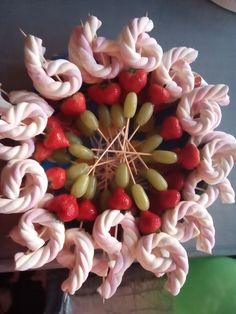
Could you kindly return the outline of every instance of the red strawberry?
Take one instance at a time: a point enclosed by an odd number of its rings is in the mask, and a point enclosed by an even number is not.
[[[61,127],[54,127],[56,128],[52,128],[46,135],[46,137],[43,142],[44,146],[48,148],[54,149],[65,148],[69,146],[69,142],[64,133]]]
[[[187,143],[182,150],[180,154],[181,156],[181,165],[184,169],[191,170],[198,166],[198,165],[200,162],[200,154],[198,149],[194,144],[188,143]]]
[[[173,116],[168,116],[163,122],[161,127],[160,134],[163,138],[165,140],[171,140],[178,139],[182,136],[183,132],[183,130],[177,117]]]
[[[79,203],[79,213],[77,219],[79,220],[94,221],[98,215],[97,210],[93,203],[89,200],[85,199],[86,200],[81,200]]]
[[[138,220],[138,228],[141,234],[146,235],[153,233],[154,233],[160,228],[161,224],[161,220],[159,216],[154,213],[150,211],[142,211]]]
[[[61,122],[59,118],[55,116],[52,116],[48,118],[46,130],[49,130],[50,132],[51,129],[61,127]]]
[[[108,200],[108,207],[111,209],[115,209],[126,210],[131,208],[132,206],[132,201],[131,197],[127,194],[123,188],[118,187],[115,190],[110,196]]]
[[[47,170],[46,169],[46,173],[49,183],[49,188],[56,190],[61,188],[64,187],[66,179],[66,173],[65,169],[58,167],[54,167]]]
[[[93,85],[88,88],[88,93],[91,99],[95,101],[96,103],[100,104],[104,104],[111,105],[116,103],[119,102],[120,97],[121,93],[121,89],[118,83],[106,83],[102,82],[101,84],[97,84]]]
[[[179,191],[172,189],[167,189],[169,190],[162,191],[158,191],[155,195],[157,206],[163,210],[163,209],[165,210],[173,208],[180,202],[181,196],[179,192]]]
[[[141,91],[143,89],[147,82],[147,72],[143,69],[137,69],[129,68],[131,69],[124,70],[120,72],[118,78],[119,78],[119,82],[121,86],[125,91],[129,92],[133,92],[137,93]]]
[[[53,155],[53,150],[49,148],[45,147],[43,143],[40,142],[36,144],[36,146],[35,151],[33,156],[35,160],[37,160],[39,162],[43,161],[49,158]]]
[[[53,212],[55,212],[59,219],[65,222],[71,221],[77,218],[78,216],[79,209],[75,196],[68,194],[62,194],[60,195],[55,197],[48,202],[45,207],[49,210]]]
[[[86,101],[84,96],[83,93],[79,92],[77,92],[77,93],[65,100],[62,104],[61,108],[61,112],[66,115],[77,115],[85,111],[86,109]]]
[[[176,190],[181,191],[184,185],[185,181],[185,177],[182,171],[178,169],[176,169],[174,170],[169,172],[164,175],[165,178],[168,184],[168,188]]]
[[[170,94],[168,90],[161,86],[155,83],[153,83],[149,85],[148,90],[147,92],[149,101],[155,105],[153,106],[159,106],[159,105],[167,103],[170,99]]]

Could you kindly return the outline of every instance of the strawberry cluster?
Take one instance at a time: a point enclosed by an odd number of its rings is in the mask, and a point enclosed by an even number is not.
[[[165,211],[175,207],[181,201],[181,191],[184,186],[186,175],[198,165],[200,160],[199,150],[194,144],[188,143],[189,135],[184,132],[175,113],[176,107],[176,102],[172,102],[168,90],[164,87],[152,82],[146,70],[129,68],[121,72],[116,79],[93,84],[82,87],[83,92],[78,92],[72,96],[59,102],[54,102],[55,114],[49,118],[45,134],[38,137],[34,158],[47,167],[46,173],[48,178],[48,191],[55,195],[47,204],[47,209],[56,214],[60,220],[66,222],[74,220],[85,221],[92,223],[96,219],[97,215],[107,208],[111,209],[130,210],[137,218],[137,225],[141,234],[148,234],[158,231],[161,225],[161,217]],[[141,169],[143,163],[158,172],[166,182],[167,187],[163,189],[157,189],[142,175],[143,167],[139,172],[130,161],[131,168],[129,170],[134,173],[135,179],[142,181],[141,186],[149,201],[147,208],[140,208],[131,192],[131,181],[125,187],[114,182],[115,169],[108,171],[108,163],[93,168],[93,176],[88,176],[89,170],[96,164],[96,160],[102,156],[100,151],[97,156],[91,153],[93,149],[104,150],[116,133],[119,119],[125,120],[123,112],[124,108],[119,105],[121,112],[113,110],[120,104],[124,103],[128,93],[137,93],[138,109],[145,103],[150,103],[153,108],[153,113],[148,122],[143,125],[135,135],[132,144],[135,148],[134,153],[140,154],[142,139],[147,140],[157,133],[163,139],[160,147],[162,151],[174,152],[177,157],[175,163],[165,160],[165,155],[154,160],[148,156],[142,156],[143,160],[138,160],[136,166]],[[101,171],[107,173],[104,185],[99,184]],[[99,115],[99,108],[105,108],[110,118]],[[90,108],[94,112],[94,116],[90,114],[89,119],[81,119]],[[135,126],[131,118],[128,138]],[[103,138],[98,140],[98,134],[93,131],[102,131]],[[91,122],[97,113],[100,118],[96,123]],[[147,151],[147,155],[155,151],[155,146]],[[114,164],[116,168],[122,160],[117,159]],[[111,155],[110,150],[105,156],[108,160]],[[88,189],[93,189],[92,193],[85,193]],[[97,128],[92,126],[97,123]],[[101,145],[97,147],[99,140]],[[115,157],[115,153],[111,156]]]

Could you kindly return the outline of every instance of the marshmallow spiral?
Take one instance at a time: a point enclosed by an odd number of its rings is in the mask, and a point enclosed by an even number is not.
[[[182,201],[173,209],[169,210],[165,212],[162,218],[162,230],[182,242],[185,242],[197,236],[197,244],[196,246],[197,250],[202,251],[210,254],[215,243],[215,231],[213,221],[211,216],[205,208],[199,204],[194,202],[188,201]],[[184,222],[178,222],[183,218]]]
[[[191,135],[196,136],[200,136],[206,134],[211,131],[219,125],[221,120],[221,111],[219,105],[229,105],[228,88],[226,85],[220,84],[218,85],[208,85],[196,88],[188,93],[183,95],[178,105],[176,113],[184,130],[188,132]]]
[[[89,83],[94,83],[99,82],[104,79],[111,79],[117,76],[122,66],[120,61],[119,54],[119,48],[118,44],[114,41],[105,39],[104,37],[97,37],[96,33],[102,24],[98,18],[94,16],[89,16],[83,26],[78,26],[74,28],[71,34],[68,47],[69,59],[72,62],[77,65],[81,72],[82,76],[84,82]]]
[[[20,145],[12,146],[8,146],[1,143],[0,144],[0,159],[4,160],[21,159],[25,159],[30,157],[33,153],[35,148],[34,143],[35,142],[31,139],[29,139],[25,141],[22,141]]]
[[[74,294],[82,285],[86,280],[90,271],[91,271],[93,265],[94,249],[93,243],[90,235],[86,232],[82,230],[76,229],[78,228],[74,228],[66,231],[66,246],[68,246],[68,243],[76,245],[74,251],[75,257],[75,261],[71,268],[72,268],[70,272],[69,276],[62,284],[62,290],[71,294]],[[66,247],[65,250],[69,250]],[[59,259],[60,261],[60,256]]]
[[[55,216],[51,213],[44,209],[40,208],[34,208],[29,211],[23,214],[19,223],[18,229],[20,233],[20,237],[25,240],[26,246],[33,252],[26,253],[20,252],[15,255],[16,270],[23,271],[30,269],[39,268],[55,259],[55,258],[63,246],[65,235],[65,231],[64,224],[57,220]],[[44,239],[38,233],[34,228],[34,223],[38,224],[43,225],[47,233]]]
[[[114,260],[114,265],[111,267],[107,277],[100,287],[97,290],[101,295],[104,299],[108,299],[114,295],[122,280],[125,271],[130,267],[133,262],[135,258],[135,248],[139,238],[139,233],[135,222],[135,218],[129,213],[123,214],[123,219],[120,223],[123,229],[123,239],[121,251],[117,255]]]
[[[188,260],[187,253],[183,247],[178,240],[171,236],[163,232],[156,234],[150,234],[146,236],[142,236],[138,242],[136,249],[136,258],[143,268],[154,273],[158,277],[166,273],[168,278],[165,284],[165,288],[174,295],[178,294],[186,279],[188,271]]]
[[[22,213],[35,206],[43,197],[46,192],[48,183],[47,177],[43,169],[37,161],[29,159],[24,160],[15,160],[9,161],[7,165],[3,169],[1,175],[1,179],[0,183],[1,187],[1,194],[3,195],[0,199],[0,213],[6,214],[17,213]],[[22,180],[26,175],[25,187],[21,192],[21,188]]]
[[[25,57],[25,65],[27,69],[29,75],[33,82],[34,86],[39,93],[45,97],[49,99],[55,100],[59,100],[70,96],[77,92],[80,88],[82,84],[82,79],[80,71],[75,64],[63,59],[48,61],[44,60],[44,50],[42,46],[42,40],[38,38],[31,35],[26,36],[24,53]],[[55,81],[52,76],[61,76],[63,79],[63,81]]]
[[[161,47],[154,38],[151,38],[147,33],[153,29],[153,24],[152,20],[147,17],[143,17],[139,18],[135,18],[125,27],[123,29],[119,36],[119,42],[121,58],[125,66],[132,67],[137,69],[141,68],[146,70],[148,72],[152,71],[160,65],[163,52]]]
[[[189,64],[190,64],[196,60],[198,53],[195,49],[191,48],[183,47],[177,47],[169,50],[163,53],[162,61],[159,67],[152,73],[152,77],[154,81],[161,85],[165,85],[165,87],[170,93],[172,100],[180,97],[182,93],[190,92],[194,88],[194,84],[195,80],[194,75]]]

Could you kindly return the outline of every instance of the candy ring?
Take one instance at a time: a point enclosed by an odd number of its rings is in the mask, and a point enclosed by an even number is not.
[[[25,54],[25,63],[28,73],[31,78],[33,82],[34,86],[39,93],[49,99],[55,100],[59,100],[70,96],[77,92],[80,88],[82,84],[81,74],[79,70],[76,65],[66,60],[62,59],[55,60],[49,61],[44,60],[44,52],[45,50],[42,46],[42,40],[38,38],[31,35],[27,35],[26,38],[24,54]],[[55,81],[52,77],[55,76],[62,76],[63,81]]]
[[[7,146],[1,143],[0,144],[0,159],[4,160],[21,159],[25,159],[30,157],[33,153],[35,148],[34,143],[35,142],[31,139],[29,139],[25,141],[22,141],[20,145],[14,146]]]
[[[215,231],[212,218],[211,216],[205,208],[199,204],[189,201],[182,201],[173,209],[169,210],[165,212],[162,218],[162,230],[182,242],[185,242],[197,236],[197,242],[196,246],[197,250],[202,251],[210,254],[215,243]],[[178,221],[184,218],[184,222],[180,222]]]
[[[190,64],[196,60],[198,53],[195,49],[184,47],[176,47],[178,48],[173,48],[163,53],[162,61],[160,66],[152,73],[152,77],[154,81],[161,85],[165,85],[165,87],[170,93],[172,100],[180,97],[182,93],[189,92],[194,88],[195,79],[194,74],[191,69]]]
[[[221,111],[219,105],[228,105],[229,101],[228,92],[228,87],[224,85],[221,84],[217,85],[209,85],[196,88],[190,92],[183,95],[178,105],[176,113],[179,119],[184,130],[190,134],[194,136],[202,136],[212,130],[218,126],[221,120]],[[199,115],[199,117],[195,117]]]
[[[215,139],[217,139],[221,140],[225,142],[229,142],[236,143],[236,139],[233,135],[220,131],[212,131],[202,136],[193,136],[191,139],[191,143],[195,144],[197,146],[210,142]]]
[[[204,146],[201,150],[201,160],[199,165],[197,169],[198,169],[199,174],[204,181],[212,185],[220,183],[228,176],[233,167],[236,160],[236,155],[235,151],[236,147],[236,141],[232,142],[229,138],[222,141],[221,138],[216,138],[210,142],[204,145]]]
[[[35,206],[43,197],[46,192],[48,183],[47,177],[43,169],[36,160],[27,159],[25,160],[15,160],[9,161],[7,165],[3,169],[1,175],[1,191],[4,196],[0,198],[0,213],[6,214],[15,213],[22,213]],[[25,187],[21,192],[20,188],[22,183],[22,179],[26,176]]]
[[[162,56],[163,54],[162,49],[155,39],[150,37],[146,32],[150,32],[153,28],[153,22],[148,17],[134,18],[126,27],[124,27],[119,37],[120,52],[122,60],[125,66],[134,68],[138,69],[142,68],[149,72],[154,70],[160,65]]]
[[[86,232],[82,230],[76,229],[78,228],[74,228],[66,231],[65,240],[65,244],[62,252],[58,254],[57,260],[62,263],[67,267],[71,269],[69,276],[62,284],[62,290],[71,294],[74,294],[82,285],[86,280],[90,271],[91,271],[93,264],[94,252],[94,248],[91,236]],[[71,256],[69,251],[72,245],[76,245],[75,246],[73,257]],[[69,257],[69,261],[66,261],[66,257]]]
[[[123,218],[123,219],[120,223],[124,230],[122,246],[120,253],[118,253],[114,261],[114,265],[111,267],[107,277],[100,287],[97,290],[105,300],[112,297],[115,293],[121,282],[125,271],[129,268],[134,261],[135,257],[135,250],[139,237],[139,233],[135,222],[135,218],[129,213],[126,213]]]
[[[20,238],[24,240],[26,246],[33,252],[26,253],[20,252],[15,255],[16,270],[22,271],[34,268],[39,268],[55,259],[55,258],[63,246],[65,235],[65,231],[64,224],[57,220],[55,216],[51,213],[44,209],[40,208],[35,208],[23,214],[21,218],[19,223],[18,230],[20,234]],[[44,238],[40,236],[38,232],[34,228],[34,223],[42,225],[46,228],[47,234]],[[46,246],[44,244],[47,242]]]
[[[188,260],[187,253],[184,248],[177,239],[163,232],[156,234],[151,234],[146,236],[142,236],[138,242],[136,249],[136,256],[137,260],[141,265],[145,269],[154,273],[158,277],[164,273],[166,273],[168,278],[165,284],[165,288],[174,295],[178,294],[186,279],[186,276],[188,272]]]
[[[99,82],[103,79],[110,79],[116,77],[120,71],[121,67],[121,64],[119,56],[119,47],[115,41],[105,39],[104,37],[97,37],[96,32],[101,26],[101,21],[94,16],[89,16],[83,26],[78,26],[74,28],[71,35],[68,47],[69,56],[69,60],[78,66],[81,72],[84,82],[89,83],[94,83]]]

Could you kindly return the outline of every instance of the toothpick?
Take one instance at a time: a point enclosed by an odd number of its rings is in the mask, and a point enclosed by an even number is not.
[[[82,230],[83,226],[83,221],[84,220],[80,221],[79,230]]]
[[[98,128],[97,131],[105,141],[109,144],[109,141],[108,140],[101,130]]]
[[[137,157],[147,170],[148,169],[150,168],[147,166],[147,165],[139,155],[137,153]],[[135,149],[129,141],[127,141],[127,143],[133,151],[137,151]]]
[[[129,152],[131,151],[126,151],[126,154],[129,155],[135,155],[146,156],[150,156],[153,154],[149,153],[145,153],[136,151],[134,152],[135,151]],[[108,150],[108,152],[113,153],[124,153],[124,151],[122,150]],[[96,152],[99,151],[103,151],[103,149],[99,149],[93,148],[91,150]]]
[[[128,141],[132,141],[131,140],[136,133],[140,127],[140,125],[138,125],[135,130],[134,130],[132,134],[128,139]]]

